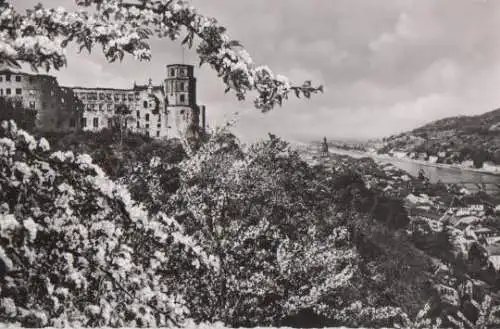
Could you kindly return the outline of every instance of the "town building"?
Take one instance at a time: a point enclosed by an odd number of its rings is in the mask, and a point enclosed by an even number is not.
[[[37,74],[30,74],[11,69],[0,69],[0,96],[10,100],[15,104],[18,104],[24,108],[34,110],[37,112],[35,124],[38,129],[46,131],[73,131],[79,129],[78,121],[82,108],[80,103],[71,89],[60,86],[55,77],[49,75]]]
[[[182,64],[167,65],[165,79],[159,84],[153,84],[151,78],[147,84],[141,85],[133,84],[132,88],[68,87],[60,87],[56,78],[48,75],[22,73],[7,69],[0,72],[0,95],[21,102],[23,107],[37,111],[37,127],[46,131],[72,131],[79,130],[96,132],[106,128],[112,128],[119,119],[129,131],[146,135],[155,138],[178,138],[182,136],[193,136],[204,132],[206,123],[205,106],[197,104],[197,89],[193,66]]]

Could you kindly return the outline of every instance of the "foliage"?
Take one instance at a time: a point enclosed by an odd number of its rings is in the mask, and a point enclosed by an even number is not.
[[[70,150],[76,153],[87,153],[93,158],[94,162],[100,166],[111,178],[118,179],[132,175],[138,180],[146,182],[148,180],[139,176],[148,174],[142,172],[142,168],[149,165],[151,159],[158,156],[164,164],[174,164],[179,162],[185,157],[185,153],[179,140],[174,139],[166,140],[157,140],[141,134],[136,134],[128,131],[122,136],[116,130],[110,129],[104,129],[98,132],[77,132],[69,134],[49,133],[41,134],[48,139],[54,150]],[[138,199],[134,192],[135,187],[130,189],[135,201],[143,201],[143,199]]]
[[[38,141],[10,121],[1,123],[4,132],[0,142],[0,199],[4,201],[0,216],[0,260],[7,269],[0,292],[0,321],[18,322],[25,326],[155,326],[176,323],[184,318],[187,310],[182,298],[183,287],[175,283],[168,274],[171,267],[185,271],[211,267],[210,258],[185,235],[177,222],[161,213],[152,214],[147,212],[142,205],[133,202],[127,189],[109,180],[101,169],[92,163],[90,156],[60,151],[50,154],[48,142],[43,138]]]
[[[348,192],[352,184],[340,185],[344,172],[331,177],[323,169],[309,167],[287,143],[272,135],[268,139],[249,146],[243,146],[231,135],[223,131],[216,134],[194,154],[179,164],[179,188],[168,203],[167,213],[172,213],[199,245],[218,258],[221,271],[206,273],[193,288],[188,301],[197,321],[220,321],[233,326],[275,325],[279,324],[296,325],[305,314],[314,314],[321,325],[351,325],[390,324],[399,319],[404,310],[410,312],[422,306],[418,303],[428,298],[423,274],[428,268],[423,257],[402,237],[391,239],[394,227],[386,221],[374,222],[361,196],[368,191],[362,183],[361,193]],[[369,246],[377,246],[373,255],[365,254]],[[151,190],[151,195],[161,195],[156,184]],[[366,263],[370,263],[370,270],[364,270]],[[347,208],[338,208],[347,203]],[[391,248],[402,252],[391,252]]]
[[[20,128],[29,131],[33,131],[35,128],[36,118],[37,112],[34,110],[24,108],[21,102],[16,101],[12,99],[8,99],[0,96],[0,121],[9,120],[14,120]]]
[[[76,0],[77,5],[84,8],[92,8],[92,11],[82,11],[68,12],[62,8],[46,9],[40,4],[22,14],[17,13],[9,3],[3,0],[0,3],[0,39],[2,43],[0,50],[0,63],[17,66],[20,61],[29,63],[35,68],[58,69],[66,64],[64,50],[70,42],[76,43],[81,50],[86,49],[90,52],[96,45],[100,45],[108,61],[122,60],[125,54],[131,54],[139,60],[149,60],[151,56],[149,40],[152,36],[176,40],[185,34],[182,44],[191,49],[195,41],[199,41],[196,50],[200,60],[200,65],[206,63],[215,70],[226,86],[226,91],[232,90],[240,100],[250,91],[256,91],[258,95],[254,102],[257,108],[267,111],[286,100],[290,93],[309,98],[311,94],[322,91],[322,87],[313,87],[310,80],[299,86],[292,86],[286,77],[276,75],[266,66],[255,66],[250,56],[238,41],[229,39],[225,29],[214,18],[202,16],[185,0],[145,0],[129,3],[119,0]]]
[[[3,123],[4,137],[0,139],[0,200],[7,200],[0,209],[0,273],[3,284],[0,291],[0,321],[16,322],[26,326],[156,326],[177,325],[188,316],[199,322],[220,322],[234,326],[277,325],[303,325],[306,317],[315,316],[314,325],[387,326],[398,324],[419,328],[433,326],[421,311],[412,325],[410,320],[432,295],[431,257],[413,244],[407,234],[409,219],[401,197],[417,189],[402,176],[397,181],[372,162],[361,159],[354,165],[339,160],[332,172],[320,166],[311,168],[287,143],[272,135],[266,140],[246,147],[225,130],[213,134],[208,141],[193,148],[184,140],[184,152],[176,142],[156,142],[131,134],[107,130],[98,134],[78,133],[63,138],[57,148],[75,150],[50,154],[48,141],[34,138],[11,123]],[[39,5],[23,14],[16,13],[6,1],[0,0],[0,62],[12,65],[27,61],[35,68],[58,69],[67,63],[63,51],[71,41],[88,51],[100,44],[108,61],[121,60],[127,52],[142,60],[150,59],[149,37],[167,37],[175,41],[184,33],[183,45],[194,46],[202,63],[208,63],[240,100],[250,91],[257,91],[256,107],[266,112],[284,101],[290,93],[307,97],[320,90],[308,81],[297,87],[265,66],[256,67],[242,45],[230,39],[216,20],[199,15],[185,0],[143,0],[131,4],[118,0],[77,0],[79,6],[91,12],[45,9]],[[459,314],[457,324],[483,326],[498,309],[485,300],[476,320]],[[447,249],[457,236],[445,231],[436,238],[436,244]],[[465,133],[491,137],[495,134],[467,125]],[[111,180],[86,154],[90,152],[116,182]],[[441,151],[435,144],[429,152]],[[116,113],[122,120],[128,113]]]
[[[485,162],[492,162],[496,164],[500,164],[500,155],[498,146],[500,142],[500,132],[499,128],[500,116],[500,108],[480,115],[472,116],[465,116],[445,118],[428,124],[408,132],[390,137],[384,140],[384,145],[379,151],[387,154],[390,150],[399,150],[409,153],[424,154],[427,156],[437,156],[442,153],[437,162],[452,164],[461,163],[465,161],[472,161],[475,168],[482,168]]]
[[[466,317],[460,311],[454,316],[448,316],[449,321],[455,325],[460,329],[488,329],[497,328],[500,324],[500,306],[495,306],[492,304],[492,300],[490,296],[486,296],[481,304],[480,304],[472,299],[472,304],[476,311],[477,315],[474,320]]]

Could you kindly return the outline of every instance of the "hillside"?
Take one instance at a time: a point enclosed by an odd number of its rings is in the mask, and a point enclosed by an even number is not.
[[[480,115],[451,117],[439,120],[405,133],[388,137],[384,141],[383,146],[379,148],[378,153],[404,152],[412,158],[429,160],[432,156],[437,163],[464,164],[480,168],[486,163],[500,164],[500,108]]]

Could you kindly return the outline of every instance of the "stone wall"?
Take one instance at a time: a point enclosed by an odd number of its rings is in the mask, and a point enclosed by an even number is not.
[[[158,138],[176,138],[186,135],[188,129],[202,131],[205,127],[205,107],[196,104],[196,80],[193,65],[175,64],[167,66],[166,78],[163,85],[153,85],[151,80],[146,85],[135,85],[130,89],[73,87],[60,87],[56,78],[48,75],[26,73],[8,69],[0,71],[0,96],[19,100],[25,108],[37,110],[36,124],[39,129],[49,131],[99,131],[105,128],[111,128],[116,118],[116,108],[123,105],[131,111],[126,120],[128,130]]]
[[[0,71],[0,96],[21,102],[24,108],[37,111],[36,126],[38,129],[46,131],[65,131],[78,129],[78,126],[72,127],[69,126],[69,119],[78,114],[72,110],[74,105],[71,101],[74,97],[71,90],[66,90],[58,85],[56,78],[48,75],[34,74],[30,74],[8,69]]]

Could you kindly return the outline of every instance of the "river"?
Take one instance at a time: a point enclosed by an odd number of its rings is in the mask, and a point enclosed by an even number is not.
[[[479,172],[450,166],[442,167],[431,164],[427,164],[420,162],[407,159],[401,159],[356,151],[330,148],[331,153],[347,155],[357,158],[366,157],[370,157],[380,163],[390,163],[416,177],[421,169],[432,183],[440,181],[446,184],[459,184],[464,186],[472,192],[478,191],[478,184],[483,185],[488,193],[499,192],[500,180],[500,175]]]

